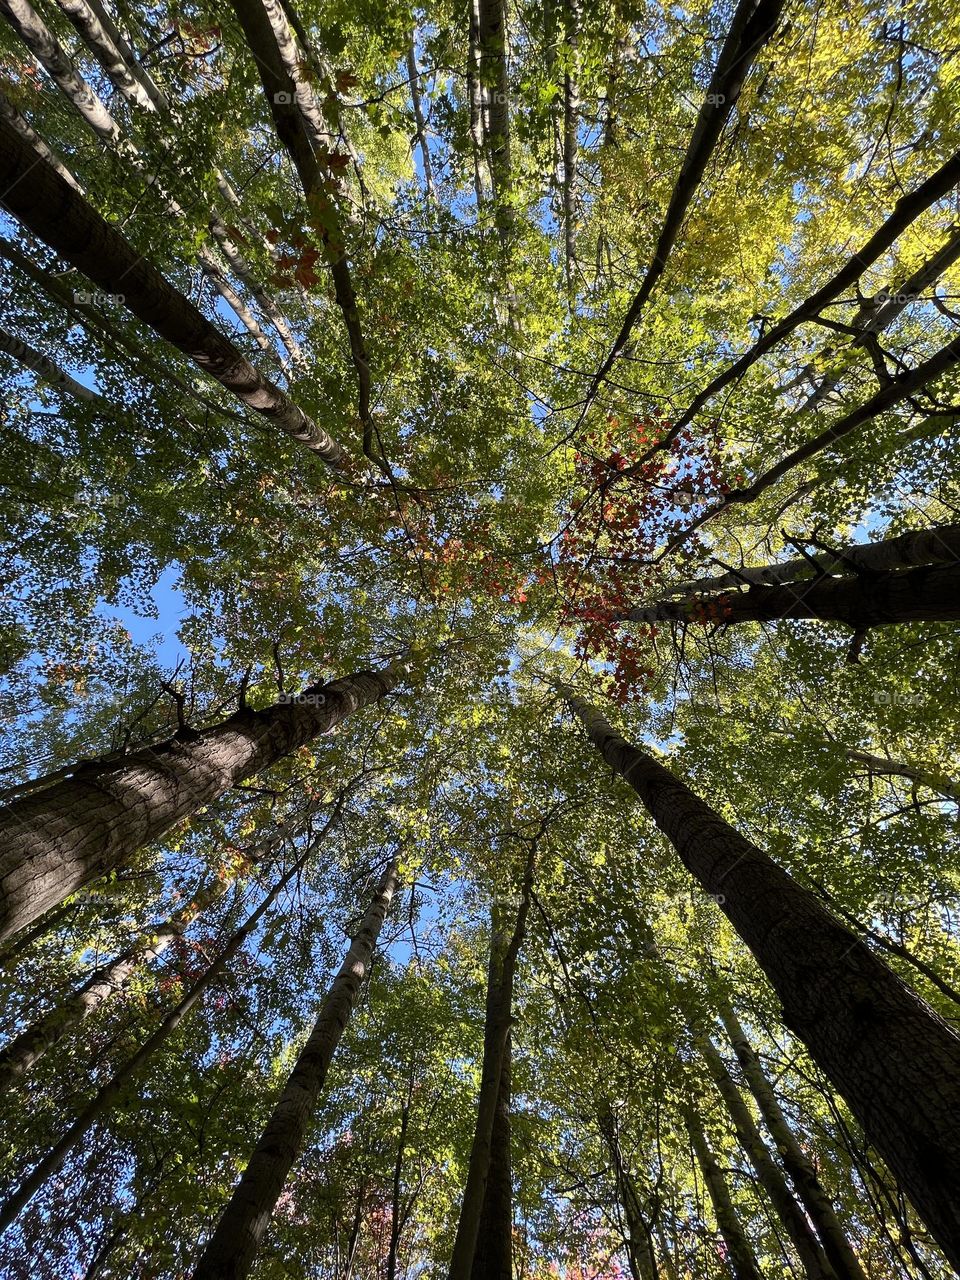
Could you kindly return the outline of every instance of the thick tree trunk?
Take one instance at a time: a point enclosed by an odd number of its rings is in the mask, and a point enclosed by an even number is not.
[[[122,53],[87,0],[57,0],[58,4],[75,28],[86,46],[94,55],[117,90],[132,104],[149,111],[155,110],[155,105],[142,84],[133,72]]]
[[[398,673],[392,668],[377,673],[363,672],[306,690],[296,701],[281,702],[261,711],[242,709],[218,725],[198,733],[180,734],[159,745],[136,751],[114,763],[79,768],[76,774],[39,792],[29,794],[0,809],[0,937],[10,936],[90,881],[121,865],[138,849],[158,839],[182,819],[336,725],[349,713],[384,696],[394,688]]]
[[[397,887],[398,877],[396,863],[388,864],[345,959],[324,1000],[316,1022],[244,1172],[193,1272],[193,1280],[240,1280],[248,1274],[279,1197],[303,1146],[333,1054],[342,1036],[370,965],[377,939]]]
[[[769,978],[782,1003],[785,1024],[803,1042],[852,1110],[953,1265],[960,1266],[960,1037],[852,933],[762,851],[739,834],[663,766],[616,733],[599,712],[568,689],[563,694],[607,762],[630,783],[693,876],[718,903]]]
[[[495,1150],[495,1142],[509,1144],[509,1119],[502,1117],[498,1128],[498,1110],[501,1104],[501,1079],[510,1036],[513,987],[519,952],[524,939],[533,883],[535,846],[532,842],[526,866],[520,902],[512,935],[508,931],[503,908],[495,904],[493,912],[485,1019],[483,1057],[476,1124],[452,1256],[448,1274],[449,1280],[480,1280],[473,1272],[479,1236],[486,1206],[486,1192],[495,1153],[502,1161],[495,1175],[498,1185],[488,1214],[498,1215],[497,1224],[502,1231],[507,1221],[512,1225],[512,1209],[506,1214],[502,1203],[508,1192],[509,1168],[504,1169],[502,1144]],[[512,1246],[509,1241],[485,1242],[485,1252],[492,1265],[502,1266]]]
[[[722,1171],[710,1147],[699,1119],[692,1107],[684,1107],[683,1117],[697,1161],[704,1177],[718,1227],[727,1249],[727,1263],[736,1280],[763,1280],[751,1247],[735,1209]]]
[[[47,1155],[41,1159],[31,1172],[0,1207],[0,1232],[4,1231],[26,1206],[47,1179],[57,1172],[74,1148],[86,1138],[94,1124],[111,1108],[130,1080],[137,1076],[150,1061],[154,1053],[161,1048],[253,933],[260,921],[282,892],[303,869],[323,835],[314,839],[302,855],[278,881],[266,897],[228,941],[215,959],[174,1008],[166,1014],[155,1031],[132,1057],[107,1081]]]
[[[479,55],[479,76],[485,107],[485,142],[494,200],[494,218],[501,240],[506,240],[512,232],[515,219],[510,197],[512,186],[512,168],[510,126],[510,88],[508,75],[507,0],[477,0],[477,43]]]
[[[109,294],[243,402],[333,467],[344,467],[348,457],[337,441],[308,417],[268,379],[260,375],[229,339],[222,335],[202,313],[137,252],[135,248],[44,161],[8,123],[0,119],[0,186],[4,208],[64,259]]]
[[[707,1035],[697,1035],[694,1041],[722,1098],[739,1143],[756,1172],[758,1180],[768,1197],[794,1246],[808,1280],[838,1280],[806,1218],[769,1150],[738,1088],[716,1048]]]
[[[837,577],[828,576],[777,586],[752,586],[741,592],[733,592],[676,601],[664,601],[656,605],[631,609],[616,616],[616,620],[652,623],[667,621],[698,622],[710,625],[802,619],[844,623],[859,632],[877,626],[920,621],[955,621],[960,619],[960,559],[952,564],[926,565],[912,569]]]
[[[803,1151],[781,1109],[773,1089],[766,1076],[759,1058],[750,1044],[729,1002],[722,995],[717,1002],[719,1013],[747,1082],[794,1186],[822,1242],[827,1255],[839,1280],[867,1280],[832,1203],[821,1183],[814,1167]]]

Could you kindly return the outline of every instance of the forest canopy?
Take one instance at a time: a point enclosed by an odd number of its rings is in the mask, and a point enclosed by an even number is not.
[[[0,1275],[19,1280],[940,1280],[960,1275],[960,697],[960,9],[946,0],[636,0],[219,0],[0,0],[0,538]]]

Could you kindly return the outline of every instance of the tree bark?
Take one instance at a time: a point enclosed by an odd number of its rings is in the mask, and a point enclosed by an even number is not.
[[[176,290],[143,256],[46,162],[41,159],[6,121],[0,120],[0,184],[3,206],[27,228],[90,280],[122,302],[131,312],[244,403],[335,468],[346,466],[347,456],[341,445],[250,364],[238,349],[188,299]]]
[[[735,1209],[722,1171],[710,1147],[699,1119],[692,1107],[683,1108],[683,1117],[697,1161],[701,1169],[713,1207],[717,1225],[728,1251],[727,1261],[735,1280],[763,1280],[751,1247]]]
[[[960,619],[960,560],[954,563],[844,577],[823,577],[777,586],[752,586],[742,592],[731,592],[679,601],[664,601],[656,605],[631,609],[615,616],[615,620],[650,623],[674,621],[729,625],[742,623],[802,619],[844,623],[859,632],[876,626],[921,621],[955,621]]]
[[[345,1029],[370,964],[376,942],[398,884],[397,865],[392,861],[385,871],[343,963],[321,1007],[320,1014],[244,1172],[193,1272],[193,1280],[240,1280],[248,1274],[289,1173],[301,1153],[332,1057]]]
[[[173,1009],[164,1016],[157,1029],[131,1058],[107,1081],[47,1155],[41,1159],[31,1172],[0,1207],[0,1231],[4,1231],[27,1205],[46,1180],[57,1172],[74,1148],[85,1139],[95,1122],[111,1108],[127,1083],[141,1072],[157,1050],[161,1048],[247,940],[283,890],[303,869],[321,837],[312,841],[304,853],[278,881],[264,900],[230,938],[216,958]]]
[[[470,1276],[472,1280],[513,1280],[513,1253],[512,1249],[513,1211],[510,1115],[512,1048],[509,1031],[505,1043],[491,1137],[489,1170],[485,1186],[476,1244]]]
[[[479,58],[479,78],[484,105],[485,145],[494,199],[494,218],[501,240],[505,241],[513,230],[515,219],[511,201],[512,169],[510,126],[510,88],[508,75],[507,8],[506,0],[477,0],[477,43]]]
[[[59,6],[75,28],[86,46],[94,55],[117,90],[132,104],[149,111],[155,110],[155,105],[141,82],[132,71],[122,53],[87,0],[56,0]]]
[[[416,127],[416,141],[420,151],[427,201],[434,201],[436,197],[427,129],[423,111],[416,55],[416,31],[414,28],[407,53],[407,67],[410,86],[410,93]]]
[[[37,375],[37,377],[58,391],[64,391],[85,403],[93,405],[105,411],[112,412],[112,406],[94,391],[77,382],[72,376],[59,368],[54,361],[25,342],[0,328],[0,351],[7,354]]]
[[[839,1280],[867,1280],[832,1203],[811,1162],[805,1154],[787,1121],[757,1055],[749,1043],[732,1007],[725,996],[721,995],[717,1000],[718,1011],[747,1082],[797,1193],[817,1231],[827,1255]]]
[[[909,531],[899,536],[870,543],[846,545],[835,551],[813,550],[809,557],[798,557],[779,564],[729,570],[722,574],[679,584],[664,591],[664,597],[704,594],[746,585],[772,586],[808,578],[818,570],[825,572],[899,570],[928,564],[960,562],[960,523]]]
[[[658,762],[617,734],[597,710],[566,688],[563,694],[605,760],[630,783],[689,871],[717,901],[770,980],[781,1001],[785,1025],[802,1041],[847,1103],[954,1267],[960,1265],[960,1036],[896,976],[868,947],[756,846],[742,836]]]
[[[564,16],[565,24],[564,118],[563,133],[563,195],[565,262],[568,297],[573,300],[576,290],[576,247],[575,243],[576,215],[576,176],[579,118],[578,114],[577,59],[579,40],[579,0],[565,0]]]
[[[657,1267],[652,1228],[645,1219],[634,1182],[626,1166],[620,1143],[616,1119],[610,1104],[604,1100],[598,1112],[598,1125],[605,1141],[613,1168],[618,1200],[622,1208],[626,1227],[626,1238],[627,1254],[632,1280],[657,1280]]]
[[[363,672],[308,689],[294,702],[282,702],[260,711],[242,709],[219,724],[198,733],[179,734],[163,743],[134,752],[115,763],[78,769],[77,774],[36,793],[29,794],[0,809],[0,938],[11,935],[90,881],[123,864],[138,849],[160,838],[180,820],[335,726],[348,714],[382,697],[393,689],[399,674],[393,667],[377,672]]]
[[[835,1273],[780,1170],[768,1149],[754,1120],[725,1064],[709,1036],[700,1034],[695,1037],[695,1043],[717,1088],[734,1128],[739,1143],[756,1172],[758,1180],[768,1197],[795,1249],[808,1280],[837,1280]]]
[[[479,1236],[486,1206],[486,1190],[491,1176],[495,1147],[502,1166],[493,1174],[497,1185],[488,1213],[492,1215],[499,1213],[498,1226],[502,1230],[508,1217],[512,1231],[512,1212],[504,1214],[503,1201],[508,1191],[509,1168],[503,1169],[503,1141],[509,1146],[509,1133],[504,1131],[503,1117],[498,1124],[497,1113],[501,1104],[500,1085],[510,1035],[513,987],[519,952],[524,939],[533,883],[533,870],[536,844],[532,842],[527,862],[520,902],[512,935],[508,933],[503,909],[495,904],[493,912],[485,1019],[483,1057],[476,1124],[449,1272],[449,1280],[480,1280],[473,1272]],[[485,1242],[484,1251],[491,1264],[502,1266],[512,1247],[511,1241]]]

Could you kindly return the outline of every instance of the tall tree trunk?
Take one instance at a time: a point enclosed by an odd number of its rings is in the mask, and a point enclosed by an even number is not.
[[[859,632],[876,626],[918,621],[955,621],[960,619],[960,560],[950,564],[921,566],[917,568],[840,577],[827,576],[778,586],[750,586],[745,590],[633,608],[615,616],[615,620],[649,623],[676,621],[731,625],[739,623],[799,619],[844,623]]]
[[[743,85],[757,55],[775,32],[785,0],[739,0],[710,81],[661,227],[654,253],[612,348],[591,381],[583,413],[592,401],[601,383],[626,345],[635,324],[662,275],[695,194],[719,140],[724,126],[739,98]]]
[[[848,1104],[953,1265],[960,1266],[960,1037],[822,904],[654,759],[622,738],[590,704],[564,688],[566,700],[607,762],[631,784],[690,872],[717,901],[770,980],[781,1001],[785,1023],[805,1045]]]
[[[280,894],[303,869],[321,837],[312,840],[304,852],[278,881],[266,897],[228,941],[218,955],[174,1008],[165,1015],[156,1030],[131,1058],[127,1060],[101,1088],[52,1149],[40,1161],[0,1207],[0,1231],[5,1230],[26,1206],[47,1179],[57,1172],[74,1148],[86,1138],[94,1124],[109,1111],[130,1080],[134,1078],[147,1066],[155,1052],[161,1048],[247,940]]]
[[[523,942],[532,891],[536,843],[532,841],[526,866],[520,902],[512,935],[508,930],[504,909],[497,903],[493,909],[485,1020],[483,1058],[475,1129],[453,1251],[448,1274],[449,1280],[480,1280],[472,1274],[479,1236],[486,1206],[486,1190],[492,1167],[502,1073],[510,1035],[513,987],[519,952]],[[486,1255],[496,1265],[509,1256],[510,1242],[501,1240],[498,1244],[485,1242]],[[512,1213],[503,1215],[502,1202],[509,1171],[501,1165],[495,1175],[501,1207],[499,1225],[501,1230],[507,1215],[512,1225]],[[509,1121],[504,1129],[502,1119],[496,1141],[509,1144]],[[490,1214],[496,1212],[495,1203],[490,1206]],[[503,1159],[502,1144],[497,1153]]]
[[[724,1062],[709,1037],[703,1034],[695,1036],[695,1044],[702,1057],[723,1101],[739,1142],[796,1250],[805,1274],[811,1280],[838,1280],[785,1179],[768,1149],[754,1120]]]
[[[244,1172],[193,1272],[193,1280],[239,1280],[248,1275],[282,1189],[302,1149],[333,1054],[342,1036],[370,965],[376,942],[398,884],[397,865],[391,861],[383,875],[345,959],[324,1000],[316,1022]]]
[[[176,290],[141,254],[47,163],[40,158],[9,123],[0,119],[0,186],[3,206],[28,229],[85,276],[123,303],[130,311],[244,403],[335,468],[347,465],[345,450],[268,379],[260,375],[236,347],[188,299]]]
[[[469,127],[473,159],[475,200],[478,214],[484,203],[483,171],[485,126],[484,117],[485,92],[481,79],[481,71],[479,37],[479,0],[469,0],[468,56],[466,78],[469,113]]]
[[[564,113],[563,136],[563,192],[565,265],[568,296],[572,301],[576,292],[576,177],[579,119],[578,109],[577,64],[579,41],[579,0],[565,0],[564,16],[565,30]]]
[[[512,1248],[513,1210],[510,1112],[512,1051],[511,1036],[508,1032],[504,1048],[490,1147],[490,1159],[470,1280],[513,1280],[513,1253]]]
[[[486,107],[486,122],[485,141],[494,199],[494,218],[501,239],[504,243],[512,232],[515,220],[511,199],[512,175],[510,124],[510,89],[508,71],[507,0],[477,0],[477,39],[479,54],[479,78]]]
[[[721,994],[717,999],[718,1011],[752,1094],[797,1192],[816,1229],[839,1280],[867,1280],[832,1203],[823,1186],[812,1163],[803,1151],[784,1115],[773,1089],[728,1000]]]
[[[410,88],[410,93],[416,127],[416,142],[420,151],[427,201],[434,201],[436,196],[426,123],[423,112],[419,75],[416,57],[416,28],[411,35],[407,56],[407,66]]]
[[[308,689],[295,701],[281,702],[263,710],[241,709],[223,722],[200,732],[179,733],[164,743],[131,753],[115,763],[78,769],[76,774],[39,792],[29,794],[0,809],[0,938],[11,935],[90,881],[123,864],[138,849],[158,839],[182,819],[338,724],[346,715],[382,697],[394,688],[399,673],[392,667],[379,672],[363,672]]]
[[[728,1252],[727,1261],[735,1280],[763,1280],[751,1247],[735,1209],[725,1178],[707,1139],[699,1118],[692,1107],[686,1106],[683,1111],[683,1117],[697,1161],[704,1177],[718,1227]]]
[[[145,110],[154,111],[157,107],[140,80],[133,72],[122,52],[87,0],[57,0],[58,4],[75,28],[86,46],[95,56],[115,88],[131,103]]]
[[[277,135],[292,159],[308,202],[327,224],[322,242],[334,287],[335,298],[346,328],[351,354],[358,381],[358,414],[363,428],[364,454],[374,462],[383,463],[375,441],[376,429],[371,410],[371,384],[368,353],[336,203],[327,192],[331,170],[321,168],[320,160],[335,149],[311,86],[303,76],[294,38],[279,0],[232,0],[233,8],[253,56]]]

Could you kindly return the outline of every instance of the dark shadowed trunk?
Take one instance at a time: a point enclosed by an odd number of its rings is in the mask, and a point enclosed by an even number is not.
[[[607,762],[631,784],[692,875],[717,901],[766,973],[781,1000],[785,1024],[803,1042],[855,1114],[870,1141],[886,1161],[938,1243],[955,1266],[960,1265],[960,1037],[822,904],[654,759],[625,741],[592,706],[567,689],[563,694]]]
[[[248,1274],[287,1178],[301,1153],[333,1055],[341,1039],[370,966],[377,939],[397,887],[398,875],[396,863],[389,863],[344,960],[322,1004],[319,1016],[240,1180],[193,1272],[193,1280],[240,1280]]]
[[[0,938],[17,931],[87,883],[121,865],[140,848],[160,838],[179,821],[331,728],[351,712],[380,698],[394,687],[397,676],[393,669],[361,673],[309,689],[295,699],[258,711],[242,709],[216,726],[197,733],[179,733],[164,743],[137,751],[107,765],[80,765],[73,776],[0,808]]]
[[[504,1049],[490,1148],[490,1160],[470,1280],[513,1280],[512,1234],[513,1230],[513,1211],[510,1116],[511,1090],[511,1037],[508,1033]]]

